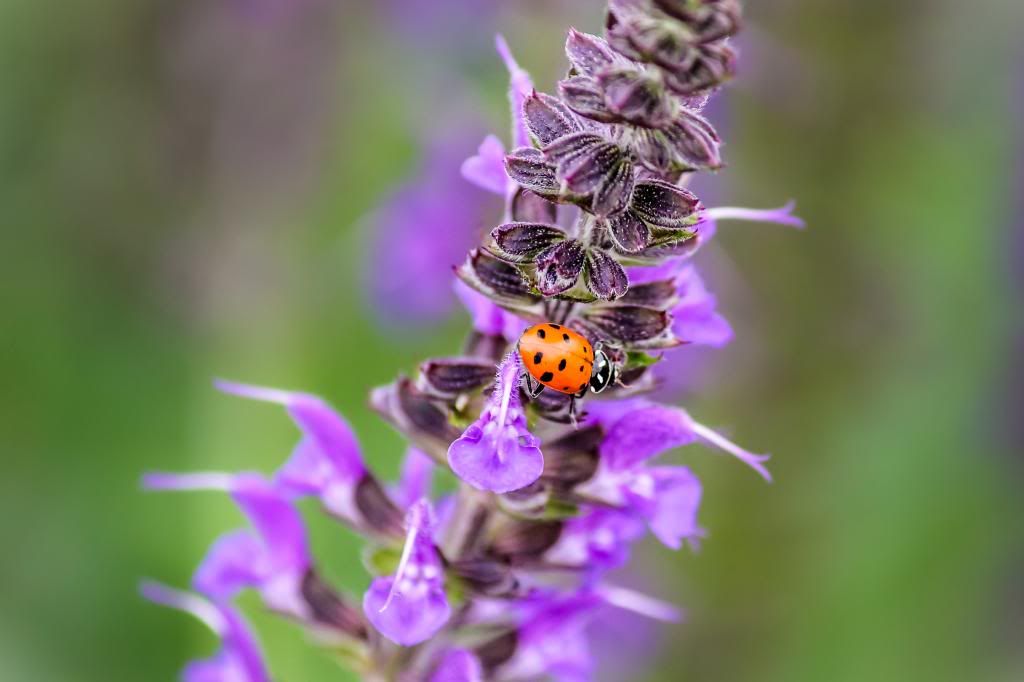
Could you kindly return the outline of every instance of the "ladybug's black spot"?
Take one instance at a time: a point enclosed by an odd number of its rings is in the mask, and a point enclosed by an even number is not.
[[[566,367],[567,363],[566,359],[564,358],[562,359],[561,359],[558,366],[559,370],[560,371],[564,371]]]
[[[544,329],[538,329],[536,333],[539,338],[544,339],[546,335]]]
[[[565,392],[570,392],[573,390],[568,386],[563,386],[562,390]]]
[[[555,330],[560,330],[561,328],[561,326],[557,324],[551,323],[548,325]]]
[[[570,338],[568,334],[563,333],[563,339],[565,342],[569,342],[570,340]]]
[[[581,365],[579,368],[579,371],[584,371],[584,366]]]
[[[543,357],[543,353],[542,352],[538,352],[534,354],[533,361],[536,366],[537,365],[541,363]]]
[[[549,371],[550,372],[545,372],[539,377],[539,381],[543,383],[552,381],[554,377],[553,373]]]

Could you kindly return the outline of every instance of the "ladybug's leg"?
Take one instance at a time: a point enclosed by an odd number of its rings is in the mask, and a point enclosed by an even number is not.
[[[579,428],[577,417],[576,405],[577,401],[577,395],[571,395],[569,403],[569,417],[571,425],[575,429]]]
[[[534,378],[527,372],[523,374],[526,387],[526,393],[531,400],[536,398],[544,389],[544,385],[534,380]]]

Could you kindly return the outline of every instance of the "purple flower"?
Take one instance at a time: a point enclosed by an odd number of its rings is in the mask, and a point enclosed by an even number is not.
[[[320,398],[313,395],[223,381],[217,381],[216,386],[226,393],[283,405],[303,435],[289,459],[275,474],[275,485],[291,496],[317,496],[329,512],[359,528],[364,528],[386,535],[400,533],[401,513],[385,494],[364,464],[358,441],[347,421]]]
[[[233,607],[223,602],[210,602],[197,595],[172,589],[155,582],[144,582],[140,588],[141,595],[152,602],[189,613],[207,625],[221,640],[221,650],[213,657],[205,660],[192,662],[182,671],[182,682],[269,682],[271,678],[260,653],[259,646],[246,623]]]
[[[467,186],[459,171],[460,165],[472,146],[474,126],[468,132],[461,130],[443,135],[426,152],[422,170],[408,183],[399,188],[366,222],[372,230],[371,254],[364,272],[365,283],[373,298],[372,310],[387,324],[404,327],[433,323],[450,314],[454,302],[450,288],[451,268],[462,260],[466,251],[475,241],[489,197]]]
[[[614,403],[594,403],[588,409],[588,420],[605,427],[607,434],[601,446],[601,463],[615,471],[626,470],[670,449],[700,441],[729,453],[752,468],[766,480],[771,482],[771,476],[763,464],[771,456],[755,454],[745,450],[711,429],[693,420],[684,409],[660,405],[641,399],[633,399]]]
[[[450,608],[444,589],[443,565],[432,536],[434,524],[433,511],[428,501],[424,499],[413,505],[407,516],[408,532],[399,565],[394,576],[375,578],[364,596],[363,609],[366,616],[376,629],[391,641],[404,646],[413,646],[430,638],[447,623],[450,616]]]
[[[430,678],[430,682],[479,682],[483,679],[483,670],[479,659],[470,652],[463,649],[450,649],[445,652]]]
[[[178,474],[155,473],[144,477],[144,486],[151,490],[215,490],[228,492],[247,518],[256,532],[238,531],[224,535],[216,541],[194,575],[193,584],[197,591],[217,601],[232,599],[242,588],[256,588],[269,608],[301,618],[309,618],[308,606],[302,595],[302,584],[312,565],[305,528],[299,513],[281,492],[258,474],[242,474],[234,475],[218,473]]]
[[[429,496],[433,473],[436,466],[433,459],[421,450],[411,446],[407,451],[403,462],[399,481],[392,492],[392,497],[398,505],[404,509],[409,509],[416,502],[422,498]]]
[[[609,507],[595,507],[581,515],[567,521],[557,542],[544,556],[546,562],[558,566],[582,567],[596,573],[613,570],[624,565],[628,559],[632,544],[643,537],[645,530],[644,522],[631,513]]]
[[[558,599],[540,596],[524,605],[525,616],[516,634],[515,654],[499,669],[499,679],[524,679],[551,678],[568,682],[590,682],[593,672],[593,660],[585,631],[588,622],[597,608],[601,605],[601,600],[595,595],[584,593],[573,597]]]
[[[454,472],[462,479],[478,489],[502,493],[524,488],[537,480],[543,471],[544,462],[538,439],[528,431],[526,416],[520,403],[519,392],[520,363],[517,353],[507,355],[499,368],[494,389],[478,420],[468,427],[461,437],[452,443],[448,451],[448,461]]]
[[[500,139],[494,135],[488,135],[480,145],[476,155],[464,160],[461,169],[463,177],[470,182],[487,191],[509,198],[516,191],[516,184],[508,176],[505,169],[505,149]],[[505,39],[499,34],[496,38],[496,48],[510,74],[509,96],[512,124],[512,143],[514,147],[523,147],[531,144],[528,130],[523,115],[523,104],[533,91],[533,84],[529,74],[518,65]]]

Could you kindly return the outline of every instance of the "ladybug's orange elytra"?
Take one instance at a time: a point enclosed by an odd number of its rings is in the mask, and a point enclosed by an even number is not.
[[[585,391],[590,383],[594,360],[594,350],[589,341],[579,334],[561,325],[550,323],[543,323],[531,327],[524,332],[519,341],[518,348],[524,367],[535,380],[544,386],[561,393],[576,394]]]

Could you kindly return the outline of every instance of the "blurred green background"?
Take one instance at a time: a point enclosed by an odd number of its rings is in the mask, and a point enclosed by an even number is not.
[[[392,476],[403,444],[366,406],[367,391],[428,356],[453,352],[467,324],[463,314],[414,334],[381,326],[365,301],[365,216],[408,174],[441,124],[468,112],[497,132],[506,129],[505,74],[489,46],[500,27],[541,86],[550,88],[563,66],[560,46],[565,27],[598,28],[601,2],[579,0],[440,3],[315,0],[187,0],[171,3],[105,0],[82,3],[0,1],[0,532],[0,681],[97,682],[173,679],[187,658],[209,654],[215,641],[197,622],[139,600],[135,584],[144,575],[182,586],[212,539],[241,520],[229,503],[215,495],[143,495],[137,480],[144,469],[273,469],[297,435],[280,411],[215,394],[212,376],[309,390],[326,396],[354,422],[373,466]],[[719,177],[714,196],[733,205],[774,206],[793,196],[811,229],[802,233],[761,225],[724,225],[717,248],[702,255],[738,336],[685,404],[700,420],[724,427],[742,444],[775,454],[771,487],[735,463],[693,447],[682,454],[706,483],[702,522],[711,534],[698,555],[646,545],[640,565],[662,594],[687,606],[688,623],[662,630],[658,658],[630,679],[769,682],[854,681],[1007,682],[1024,679],[1024,565],[1021,314],[1024,71],[1019,1],[751,0],[741,79],[720,107],[730,167]],[[289,625],[267,617],[245,599],[278,678],[289,682],[350,679]],[[366,583],[352,535],[314,518],[314,543],[329,575],[357,592]]]

